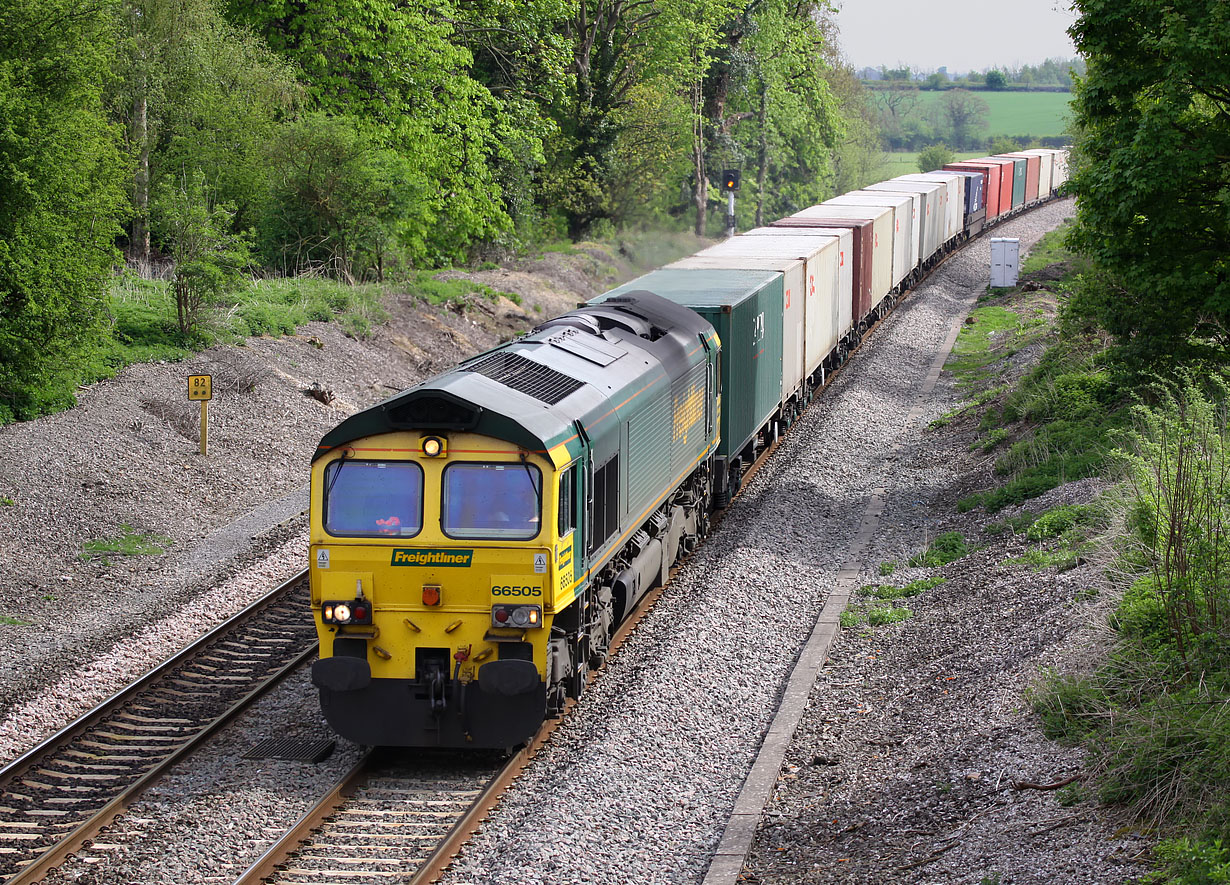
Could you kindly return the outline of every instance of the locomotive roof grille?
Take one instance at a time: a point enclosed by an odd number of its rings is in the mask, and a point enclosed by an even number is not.
[[[583,382],[577,380],[549,367],[510,351],[500,351],[486,355],[470,364],[461,367],[462,370],[480,374],[508,387],[521,392],[550,405],[556,404],[583,386]]]

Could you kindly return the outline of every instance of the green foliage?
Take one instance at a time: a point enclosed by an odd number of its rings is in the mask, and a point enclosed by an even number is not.
[[[1001,135],[992,137],[988,146],[988,154],[994,155],[1017,152],[1023,149],[1023,145],[1016,139]]]
[[[918,156],[918,170],[923,173],[939,170],[948,164],[954,162],[954,154],[946,145],[940,142],[923,149]]]
[[[363,142],[365,172],[392,184],[397,183],[414,201],[404,209],[400,237],[412,261],[435,265],[463,259],[472,242],[496,238],[507,232],[512,223],[502,203],[496,158],[515,166],[514,151],[537,157],[541,148],[534,115],[522,115],[523,128],[517,128],[512,113],[468,73],[474,60],[457,31],[464,21],[455,4],[445,1],[396,6],[370,0],[325,0],[298,7],[247,0],[229,0],[229,13],[264,37],[275,52],[298,65],[306,81],[311,108],[323,113],[304,125],[309,129],[329,116],[350,119],[320,136],[347,153],[338,165],[353,164],[355,141]],[[311,134],[300,125],[292,135],[296,144],[309,141]],[[393,153],[375,158],[369,154],[382,148]],[[282,151],[278,165],[284,169],[290,158]]]
[[[952,89],[944,93],[940,101],[940,107],[949,127],[949,131],[954,147],[959,149],[968,147],[973,139],[975,133],[985,127],[990,108],[980,96],[963,89]]]
[[[123,524],[119,527],[120,534],[110,538],[106,537],[84,542],[82,557],[98,559],[109,565],[108,554],[114,554],[126,556],[149,556],[160,555],[165,552],[165,547],[173,543],[171,538],[152,533],[139,533],[131,525]]]
[[[405,248],[412,259],[422,258],[427,245],[420,227],[429,221],[419,214],[427,206],[423,196],[430,186],[421,170],[395,150],[380,148],[375,138],[364,134],[359,120],[311,113],[285,127],[272,146],[273,176],[269,206],[262,223],[261,242],[266,262],[285,273],[322,272],[347,280],[362,278],[383,279],[387,262]]]
[[[1163,610],[1174,650],[1188,676],[1196,679],[1208,666],[1230,666],[1230,539],[1230,386],[1222,376],[1208,376],[1199,382],[1189,375],[1181,377],[1182,388],[1154,387],[1155,405],[1140,404],[1131,411],[1136,425],[1125,446],[1116,451],[1136,500],[1130,524],[1135,542],[1132,553],[1147,571],[1147,578],[1135,584]]]
[[[167,187],[153,208],[158,228],[166,233],[171,243],[175,267],[173,285],[179,330],[186,335],[193,333],[204,319],[204,312],[221,302],[239,286],[242,272],[250,260],[247,235],[234,233],[230,227],[235,213],[226,206],[215,205],[199,171],[182,178],[175,187]]]
[[[998,90],[1002,89],[1006,86],[1007,80],[1003,72],[995,69],[987,72],[985,79],[985,83],[988,89],[994,90]]]
[[[933,576],[928,578],[920,579],[909,583],[902,587],[896,587],[885,585],[874,587],[873,595],[882,600],[889,600],[916,596],[928,590],[945,583],[947,579],[940,576]]]
[[[852,609],[847,608],[840,613],[839,620],[841,627],[847,629],[857,626],[862,622],[862,617],[860,613]]]
[[[184,176],[199,171],[217,203],[233,206],[238,230],[254,225],[266,190],[266,144],[302,95],[290,66],[278,59],[256,35],[225,20],[217,0],[124,0],[118,9],[114,69],[107,97],[111,118],[122,126],[137,161],[133,182],[134,239],[129,243],[129,257],[145,262],[145,242],[136,242],[139,227],[149,216],[149,205],[167,189],[181,189]]]
[[[1003,341],[1005,336],[1020,328],[1021,322],[1019,315],[1006,307],[992,305],[973,309],[970,316],[973,321],[962,326],[952,351],[945,365],[946,369],[954,374],[963,385],[970,386],[987,378],[986,369],[1002,357],[992,346]]]
[[[1181,825],[1184,835],[1163,842],[1157,855],[1164,868],[1152,880],[1197,883],[1227,881],[1230,857],[1223,847],[1230,806],[1230,646],[1225,613],[1229,602],[1223,564],[1230,550],[1227,534],[1229,464],[1225,455],[1228,436],[1226,401],[1230,388],[1220,376],[1186,377],[1175,386],[1159,386],[1132,412],[1134,427],[1116,453],[1131,492],[1124,562],[1142,571],[1125,592],[1110,622],[1118,639],[1112,658],[1089,677],[1049,676],[1031,697],[1049,735],[1085,742],[1101,775],[1099,786],[1103,800],[1133,804],[1139,812],[1171,827]]]
[[[912,567],[938,567],[946,565],[967,555],[969,549],[963,536],[958,531],[941,533],[928,545],[927,549],[910,558],[908,564]]]
[[[1097,364],[1089,345],[1077,336],[1057,342],[1005,400],[996,420],[998,424],[1024,423],[1018,438],[996,462],[995,473],[1008,479],[1004,486],[966,498],[957,506],[962,512],[981,505],[989,512],[1033,498],[1063,483],[1097,474],[1104,466],[1112,446],[1112,434],[1125,423],[1124,395],[1119,383]]]
[[[1008,533],[1019,534],[1026,531],[1037,517],[1027,511],[1018,516],[1009,518],[1002,521],[989,523],[983,526],[982,532],[992,536],[996,536]]]
[[[895,561],[884,561],[879,564],[878,571],[881,576],[888,576],[895,572],[898,565]]]
[[[907,619],[913,615],[909,608],[887,606],[873,606],[866,612],[867,623],[871,626],[881,626],[899,622]]]
[[[99,2],[84,6],[72,0],[12,0],[0,6],[0,162],[0,424],[31,418],[72,405],[82,360],[88,359],[103,328],[101,291],[116,257],[114,245],[123,198],[124,165],[100,101],[109,72],[108,53],[114,2]]]
[[[1078,135],[1071,186],[1079,196],[1074,245],[1104,271],[1098,285],[1086,291],[1085,307],[1116,340],[1124,368],[1133,371],[1149,365],[1163,367],[1197,356],[1225,357],[1230,316],[1230,216],[1225,207],[1230,180],[1230,128],[1225,122],[1230,110],[1230,56],[1217,48],[1230,44],[1230,21],[1223,4],[1192,0],[1163,4],[1142,0],[1078,0],[1073,6],[1080,16],[1070,32],[1079,51],[1088,58],[1088,71],[1073,99]]]
[[[1230,848],[1224,835],[1210,835],[1204,839],[1186,836],[1160,841],[1155,852],[1166,868],[1164,880],[1171,885],[1223,885],[1230,882]],[[1161,876],[1145,881],[1163,881]]]
[[[1087,505],[1062,505],[1041,513],[1029,526],[1026,532],[1027,539],[1036,542],[1055,538],[1078,526],[1088,523],[1096,513],[1096,509]]]
[[[1039,271],[1051,265],[1063,262],[1074,263],[1084,263],[1068,246],[1067,241],[1071,228],[1071,222],[1066,222],[1060,227],[1048,232],[1031,247],[1021,266],[1022,273],[1029,274]]]

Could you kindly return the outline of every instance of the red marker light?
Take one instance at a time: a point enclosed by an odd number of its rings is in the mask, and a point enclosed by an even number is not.
[[[498,622],[503,623],[507,622],[509,618],[509,614],[507,610],[500,609],[496,612],[494,617]]]
[[[365,608],[361,606],[356,606],[353,611],[353,617],[357,620],[363,620],[366,616],[366,612]]]

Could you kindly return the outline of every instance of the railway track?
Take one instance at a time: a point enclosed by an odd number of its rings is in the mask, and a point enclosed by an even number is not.
[[[303,571],[0,771],[0,876],[10,885],[36,881],[118,815],[165,771],[317,651],[314,623],[303,615],[309,609],[307,576]]]

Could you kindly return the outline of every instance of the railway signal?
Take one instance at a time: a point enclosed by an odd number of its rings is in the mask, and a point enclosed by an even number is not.
[[[721,187],[727,194],[728,203],[727,210],[727,236],[732,238],[735,234],[735,192],[739,189],[741,181],[741,171],[736,169],[723,170]]]

